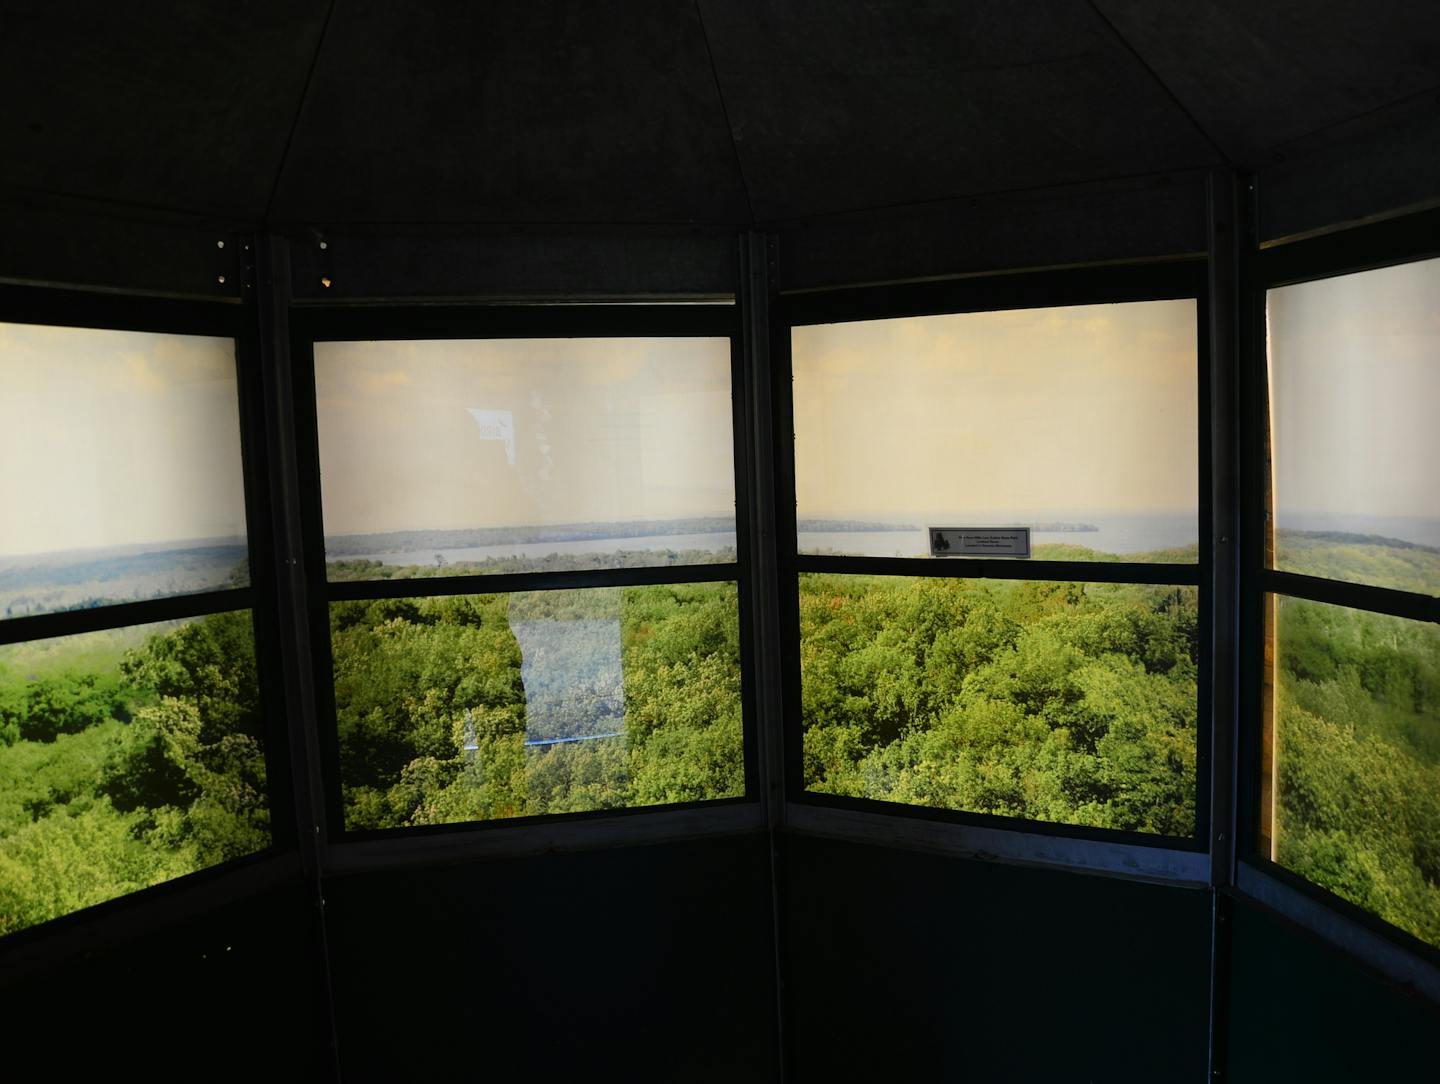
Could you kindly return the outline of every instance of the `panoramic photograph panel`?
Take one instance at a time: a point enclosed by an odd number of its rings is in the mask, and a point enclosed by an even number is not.
[[[1273,568],[1425,594],[1440,595],[1440,428],[1434,421],[1440,394],[1440,258],[1271,289],[1266,296],[1271,397],[1271,505],[1274,519]]]
[[[368,830],[622,808],[743,796],[745,790],[737,587],[720,582],[331,603],[331,631],[342,794],[347,830]]]
[[[729,339],[724,338],[457,340],[316,343],[315,366],[326,553],[330,580],[406,578],[443,575],[657,566],[734,561],[736,551]]]
[[[1270,855],[1276,862],[1425,941],[1440,948],[1440,625],[1287,597],[1271,599],[1276,608],[1270,792],[1273,801]]]
[[[1089,827],[1187,837],[1195,831],[1199,614],[1196,588],[1182,586],[809,574],[800,576],[801,669],[804,775],[807,790],[835,795]]]
[[[234,342],[229,339],[157,333],[0,323],[0,368],[6,387],[0,436],[0,503],[10,512],[0,520],[0,619],[93,607],[246,585],[249,580]]]
[[[938,315],[792,328],[798,552],[930,557],[932,528],[1028,528],[1026,556],[1061,560],[1198,561],[1198,438],[1196,304],[1192,299]]]
[[[245,609],[190,620],[135,626],[0,646],[0,934],[8,933],[269,847],[271,840],[263,743],[263,717],[256,674],[251,612]]]

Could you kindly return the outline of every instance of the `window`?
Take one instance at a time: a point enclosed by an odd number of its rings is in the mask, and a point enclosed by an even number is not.
[[[320,475],[330,660],[323,682],[333,693],[339,816],[351,832],[741,798],[746,794],[741,626],[744,568],[738,543],[729,307],[718,315],[699,309],[697,334],[360,340],[318,337],[313,345],[317,464]],[[647,314],[631,309],[612,321],[643,329]]]
[[[264,727],[252,612],[235,343],[232,337],[0,322],[0,362],[6,387],[7,418],[0,439],[0,503],[11,512],[0,521],[0,931],[8,933],[267,848],[271,842]]]
[[[1003,308],[1003,286],[989,291],[990,310],[829,322],[846,307],[801,308],[791,338],[798,591],[798,697],[804,789],[827,800],[875,801],[1189,841],[1196,835],[1201,665],[1197,300],[1179,275],[1176,293],[1049,307]],[[1028,552],[1010,559],[979,553],[931,559],[933,528],[1028,530]]]
[[[1440,446],[1432,415],[1440,397],[1440,260],[1426,260],[1281,286],[1267,292],[1270,428],[1264,606],[1263,723],[1259,832],[1262,856],[1433,946],[1440,947],[1440,626],[1440,487],[1434,474]]]

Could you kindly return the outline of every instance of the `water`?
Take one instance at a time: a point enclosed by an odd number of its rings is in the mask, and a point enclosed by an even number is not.
[[[628,537],[615,539],[595,538],[559,542],[505,543],[482,546],[352,555],[345,555],[344,560],[370,560],[397,566],[435,563],[436,554],[444,557],[446,563],[480,562],[490,558],[542,558],[551,554],[570,554],[611,553],[621,550],[698,550],[713,552],[736,546],[736,536],[733,531],[701,534],[672,534]]]
[[[1110,554],[1132,554],[1195,544],[1199,536],[1195,516],[1163,515],[1159,516],[1072,517],[1047,516],[1045,522],[1081,522],[1099,527],[1097,531],[1031,531],[1032,546],[1053,543],[1075,545]],[[920,557],[929,556],[928,532],[923,529],[904,531],[842,532],[799,532],[799,546],[802,553],[832,552],[845,555]],[[1024,526],[1024,522],[975,520],[970,522],[935,522],[934,526]]]
[[[635,551],[719,551],[736,547],[734,532],[662,534],[611,539],[596,538],[561,542],[506,543],[484,546],[355,555],[389,565],[433,564],[438,553],[449,563],[484,561],[488,558],[542,558],[551,554],[570,555]],[[1114,516],[1045,516],[1040,522],[1074,522],[1095,525],[1096,531],[1032,531],[1032,546],[1053,543],[1079,546],[1108,554],[1127,555],[1193,545],[1198,541],[1197,518],[1191,514]],[[840,531],[799,531],[798,552],[883,557],[928,557],[928,534],[923,528],[908,530]],[[1376,535],[1440,548],[1440,520],[1411,517],[1372,517],[1333,515],[1290,515],[1280,521],[1281,528],[1340,531]],[[1001,526],[1016,523],[998,518],[967,523],[935,521],[937,526]]]
[[[200,539],[148,544],[136,544],[0,557],[0,617],[15,617],[218,590],[248,584],[247,548],[244,539]]]

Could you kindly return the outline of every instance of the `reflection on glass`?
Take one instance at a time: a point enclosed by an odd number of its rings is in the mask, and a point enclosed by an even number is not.
[[[250,612],[236,611],[188,621],[145,625],[0,647],[0,935],[263,849],[270,843],[262,728]]]
[[[233,340],[164,334],[0,323],[0,371],[6,384],[0,438],[0,534],[0,616],[13,617],[209,590],[248,583],[236,372]]]
[[[799,552],[911,557],[929,555],[926,527],[1031,527],[1036,558],[1195,561],[1198,553],[1196,307],[1193,299],[903,318],[794,328],[792,337]]]
[[[1435,424],[1436,405],[1440,403],[1440,258],[1273,289],[1267,295],[1272,437],[1272,506],[1275,519],[1274,566],[1283,570],[1422,593],[1440,594],[1440,427]]]
[[[334,603],[331,618],[341,779],[347,829],[372,829],[617,808],[740,796],[744,793],[737,593],[733,582]]]
[[[804,770],[806,789],[845,796],[1117,830],[1188,836],[1195,830],[1198,612],[1194,587],[826,575],[802,575],[800,593]]]
[[[1425,941],[1440,948],[1440,626],[1298,599],[1281,597],[1278,602],[1273,730],[1274,833],[1272,854],[1276,862]]]
[[[734,483],[728,339],[549,339],[317,343],[314,351],[327,558],[331,579],[365,579],[585,568],[629,567],[726,561],[735,559]]]

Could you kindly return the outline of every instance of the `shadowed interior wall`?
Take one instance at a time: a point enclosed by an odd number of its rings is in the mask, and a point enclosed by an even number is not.
[[[6,1070],[11,1079],[86,1080],[329,1080],[334,1073],[325,1014],[316,912],[299,886],[237,900],[215,910],[107,948],[85,951],[17,981],[0,981],[0,1019],[4,1019],[7,1048]]]
[[[1237,901],[1233,914],[1229,1032],[1230,1079],[1238,1084],[1254,1081],[1275,1084],[1285,1081],[1397,1081],[1434,1079],[1440,1059],[1440,1011],[1368,972],[1336,951],[1266,912]]]
[[[386,872],[333,879],[326,890],[342,1070],[346,1081],[425,1079],[442,1072],[536,1080],[768,1081],[777,1078],[774,947],[767,836],[747,835],[670,844]]]
[[[864,1080],[1123,1081],[1197,1080],[1206,1072],[1209,896],[1206,892],[934,856],[842,842],[787,835],[782,845],[787,1040],[791,1081]]]

